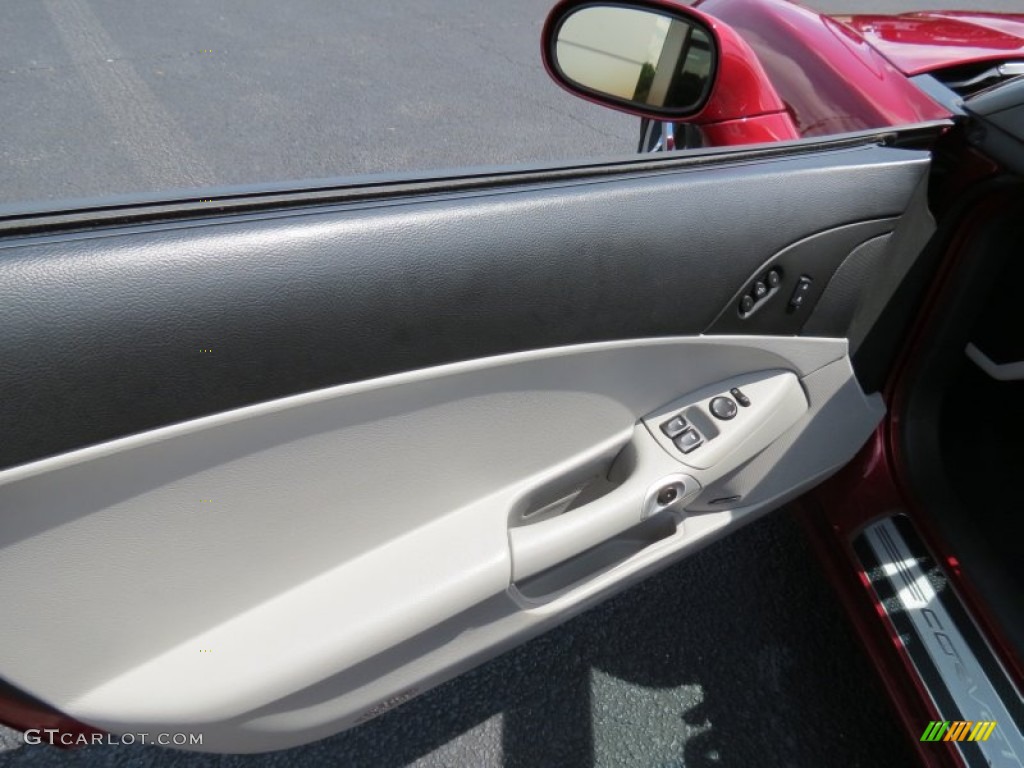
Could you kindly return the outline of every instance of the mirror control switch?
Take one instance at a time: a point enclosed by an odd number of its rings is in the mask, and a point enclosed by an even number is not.
[[[738,409],[736,403],[728,397],[718,396],[711,400],[708,407],[713,416],[721,420],[731,420],[737,415]]]
[[[689,453],[698,447],[702,442],[702,437],[695,429],[689,428],[674,439],[674,443],[679,450],[684,454]]]

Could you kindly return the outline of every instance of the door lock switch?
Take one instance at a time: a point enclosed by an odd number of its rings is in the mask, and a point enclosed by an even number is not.
[[[798,280],[789,301],[789,309],[794,312],[800,309],[803,305],[810,291],[812,280],[809,276],[803,275]]]
[[[734,398],[739,405],[743,407],[748,407],[752,404],[747,396],[738,388],[732,388],[730,391],[730,395]]]
[[[712,399],[709,404],[709,409],[714,416],[719,419],[725,421],[733,419],[737,414],[738,410],[736,402],[728,397],[719,396]]]
[[[701,445],[703,438],[694,428],[688,428],[674,439],[673,442],[680,451],[685,454],[689,453]]]
[[[689,425],[685,418],[680,414],[661,425],[661,428],[665,435],[671,439],[675,438],[683,432]]]

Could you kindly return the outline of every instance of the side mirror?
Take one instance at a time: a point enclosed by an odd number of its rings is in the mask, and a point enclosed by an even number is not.
[[[545,64],[553,78],[570,91],[603,105],[658,119],[679,119],[697,115],[707,103],[716,79],[719,53],[715,34],[699,15],[685,7],[656,5],[644,2],[596,2],[589,0],[571,0],[558,5],[548,18],[543,38]]]
[[[628,113],[666,123],[680,123],[698,125],[704,146],[733,145],[799,139],[801,133],[750,45],[725,22],[676,0],[560,0],[549,13],[542,35],[542,57],[548,73],[561,87],[581,98]]]

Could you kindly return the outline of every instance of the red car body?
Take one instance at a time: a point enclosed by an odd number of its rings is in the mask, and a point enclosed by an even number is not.
[[[717,34],[721,55],[719,82],[702,111],[687,121],[699,126],[708,147],[787,140],[949,119],[951,111],[926,93],[911,77],[981,64],[1024,60],[1024,15],[943,12],[882,16],[826,16],[785,0],[699,0],[687,10],[697,15]],[[684,5],[670,0],[652,0],[651,6],[672,9]],[[558,81],[547,51],[542,51],[547,71]],[[559,16],[555,8],[548,22]]]
[[[892,62],[906,75],[915,75],[966,64],[1003,61],[1009,58],[1024,56],[1024,14],[999,14],[949,11],[913,13],[896,16],[860,15],[836,18],[854,29],[874,48]]]
[[[771,85],[779,95],[791,126],[777,138],[792,139],[948,118],[949,113],[910,81],[900,70],[851,27],[793,4],[779,0],[708,0],[698,4],[700,10],[734,28],[751,47],[762,65]],[[762,140],[759,135],[745,130],[741,118],[726,126],[711,124],[704,128],[709,144],[731,144]]]

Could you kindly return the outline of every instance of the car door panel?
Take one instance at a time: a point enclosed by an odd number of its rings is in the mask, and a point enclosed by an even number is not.
[[[8,619],[0,629],[0,677],[76,718],[110,730],[203,730],[205,750],[236,752],[283,748],[352,726],[561,620],[798,494],[848,462],[881,419],[885,407],[857,384],[847,339],[798,336],[750,318],[743,335],[702,334],[773,257],[822,232],[822,286],[856,248],[896,228],[928,169],[926,154],[867,145],[747,164],[716,160],[696,167],[508,187],[483,193],[396,197],[383,202],[11,239],[0,247],[0,334],[4,349],[0,491],[0,596]],[[671,413],[685,413],[705,441],[695,454],[683,454],[660,430]],[[707,414],[710,398],[740,386],[752,402],[732,421]]]
[[[622,174],[615,177],[456,195],[448,199],[398,198],[385,204],[353,206],[58,236],[17,238],[3,244],[0,293],[7,365],[0,368],[3,419],[9,430],[0,448],[0,468],[191,418],[327,386],[465,359],[584,342],[704,333],[753,274],[776,253],[814,233],[844,225],[899,216],[927,168],[927,154],[869,146],[753,163],[715,162],[669,173]],[[761,311],[741,330],[745,334],[776,333],[760,326]]]
[[[545,350],[446,366],[308,393],[156,430],[5,471],[0,477],[7,514],[0,575],[9,621],[0,632],[6,678],[87,722],[118,730],[136,719],[176,729],[196,718],[204,723],[205,748],[245,749],[234,729],[221,734],[215,725],[335,675],[511,589],[517,574],[515,534],[563,521],[583,509],[509,529],[520,504],[541,505],[551,498],[536,492],[573,473],[601,479],[630,440],[643,440],[662,462],[639,477],[645,487],[675,472],[697,479],[694,490],[708,505],[721,494],[714,484],[724,466],[698,467],[667,451],[636,422],[682,393],[739,382],[759,403],[749,370],[790,371],[804,380],[809,404],[792,422],[791,442],[771,470],[787,477],[780,492],[793,492],[852,457],[884,411],[854,385],[841,398],[817,387],[813,374],[839,366],[853,382],[844,340],[698,337],[637,340]],[[777,493],[731,478],[728,492],[742,497],[716,513],[718,526],[730,526],[777,501]],[[645,558],[642,550],[609,572],[579,573],[580,583],[558,597],[561,608],[625,578]],[[807,434],[818,410],[831,404],[848,414],[846,430],[828,429],[829,453]],[[592,545],[642,523],[642,505],[634,502],[623,525]],[[690,532],[686,521],[665,544],[690,543],[708,530]],[[531,603],[551,602],[533,583],[527,587]],[[69,635],[75,638],[76,655],[61,656]],[[104,621],[95,621],[96,601],[104,605]]]

